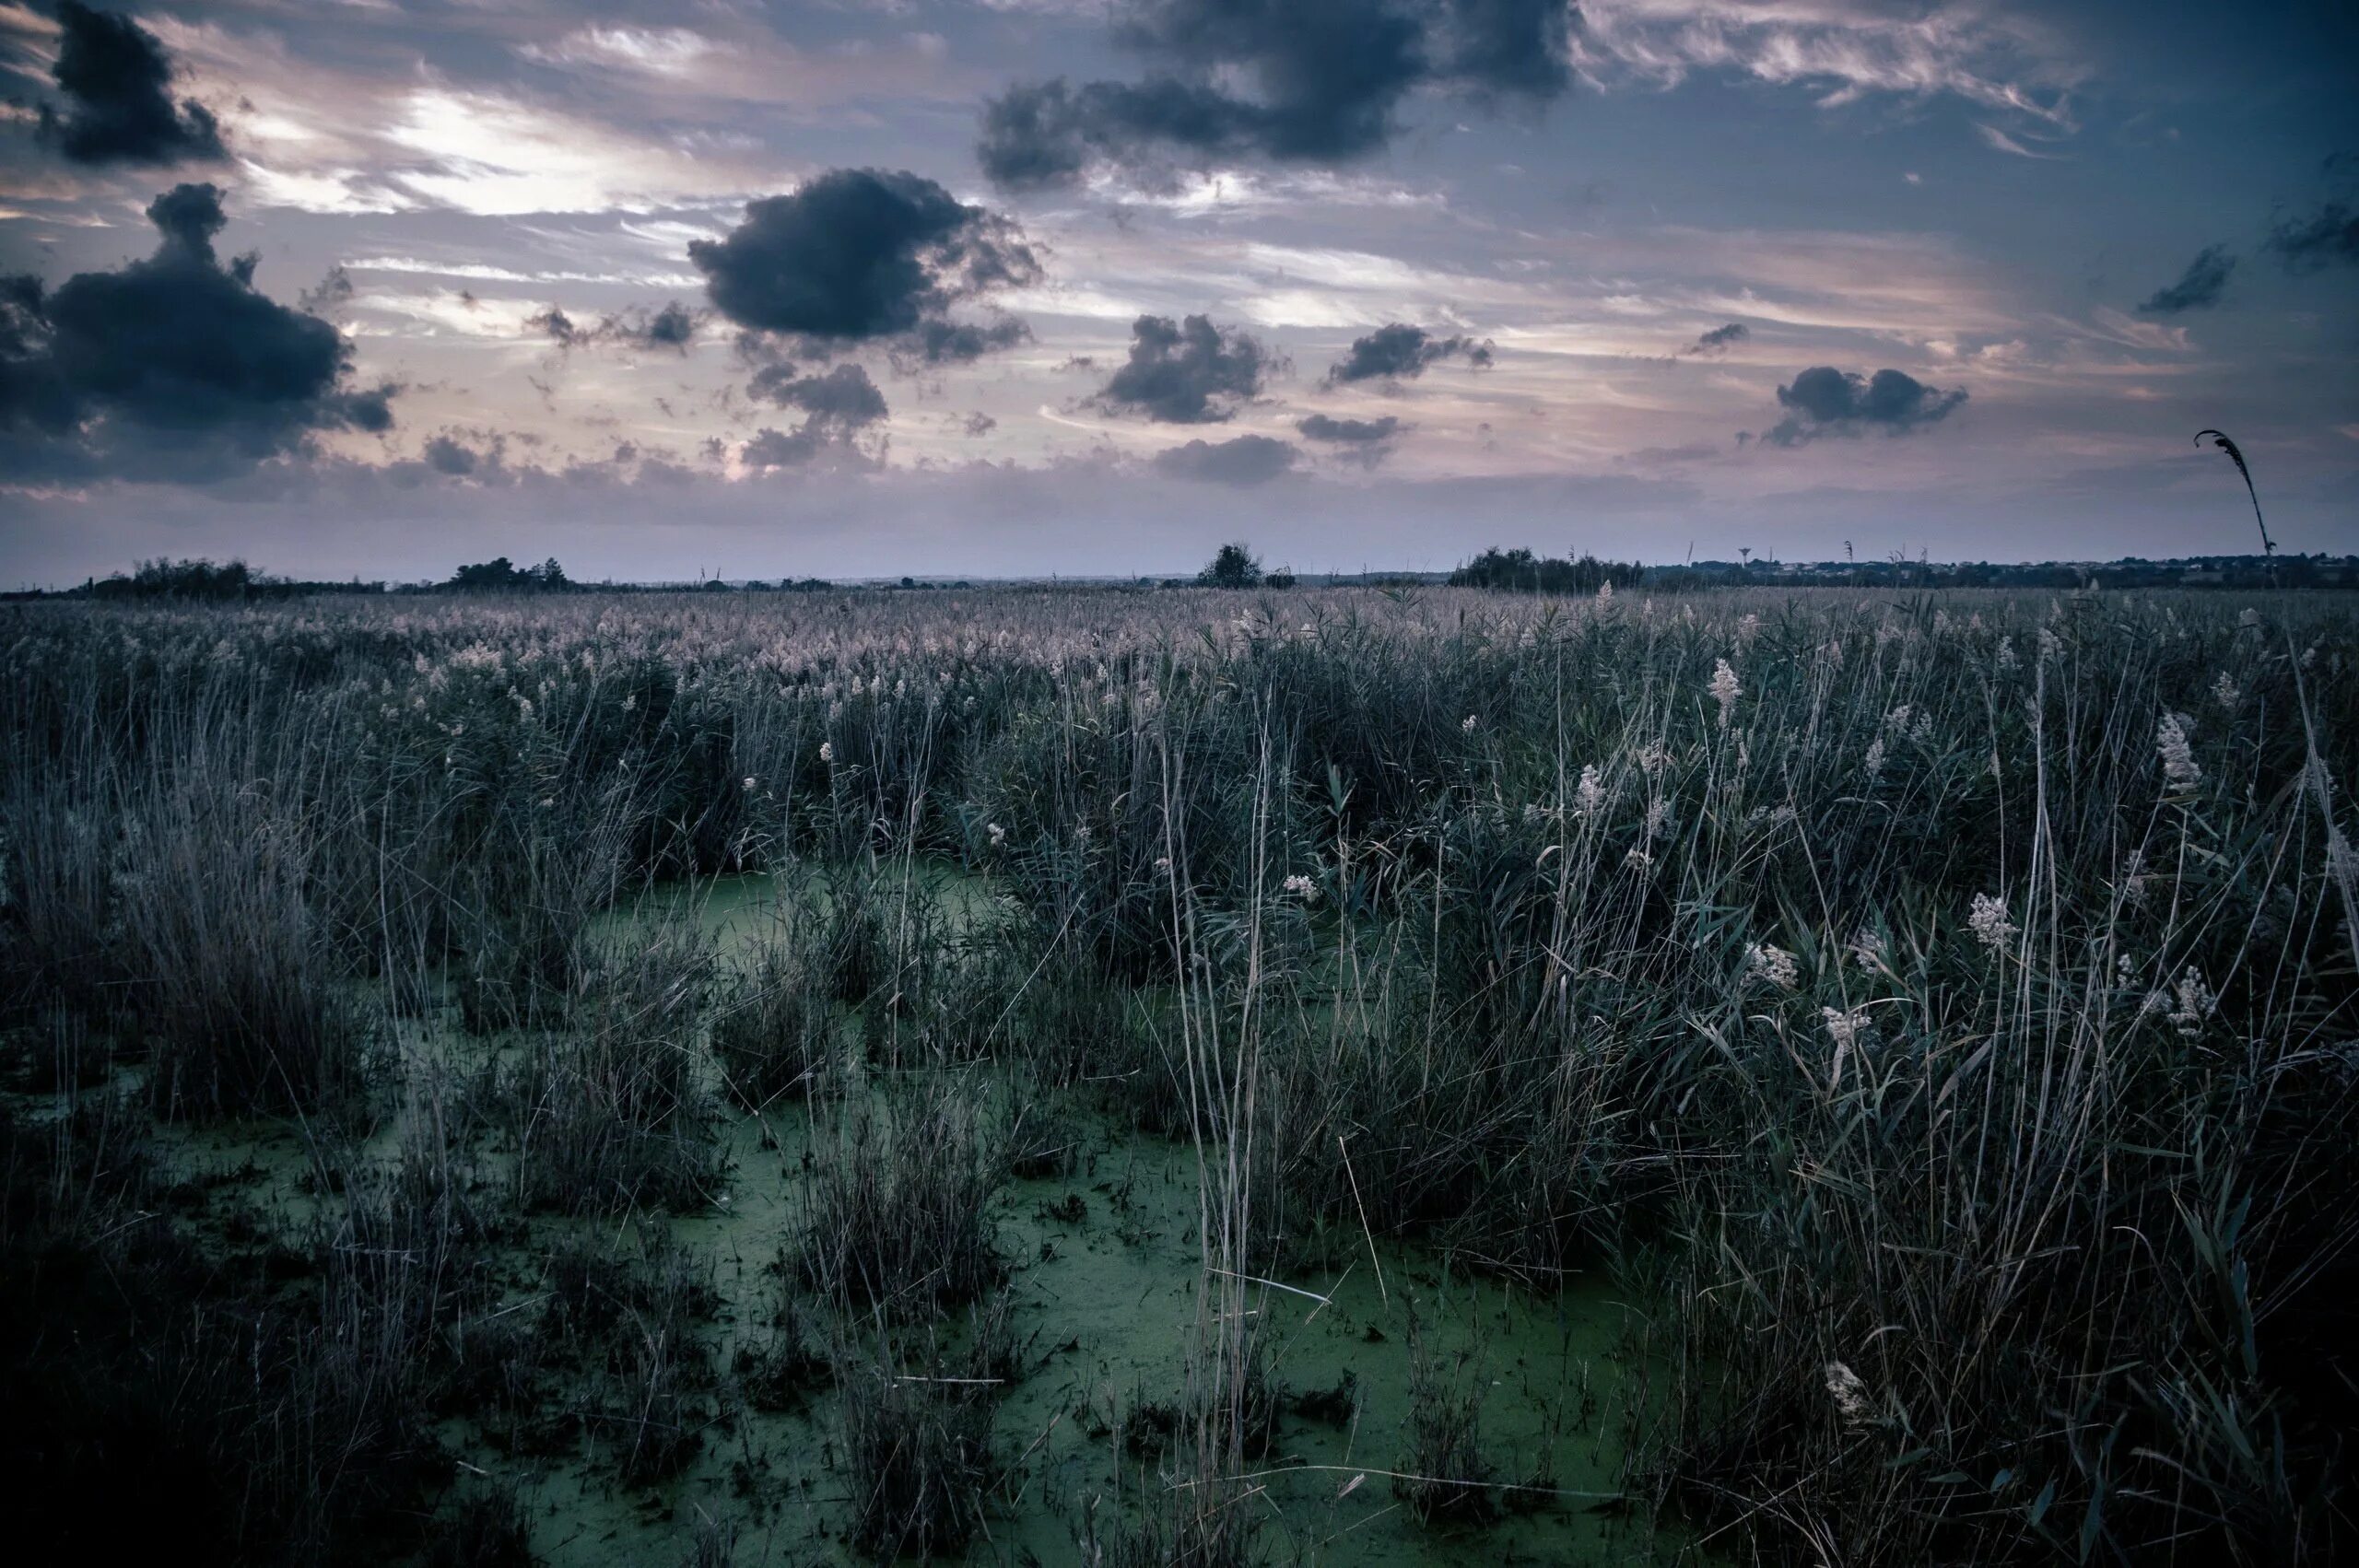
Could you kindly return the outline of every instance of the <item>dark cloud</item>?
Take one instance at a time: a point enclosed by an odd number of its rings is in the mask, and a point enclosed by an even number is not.
[[[582,342],[583,331],[561,308],[553,305],[525,320],[525,326],[549,337],[562,347],[572,348]]]
[[[2212,245],[2199,252],[2177,281],[2156,291],[2136,308],[2145,314],[2174,314],[2217,305],[2223,297],[2237,259],[2223,245]]]
[[[1782,446],[1795,446],[1824,436],[1855,437],[1875,429],[1897,437],[1940,421],[1967,399],[1963,389],[1935,390],[1895,369],[1878,369],[1871,379],[1825,366],[1806,369],[1776,392],[1779,405],[1788,411],[1783,420],[1758,439]]]
[[[722,240],[692,241],[688,259],[705,274],[713,307],[738,326],[818,350],[845,343],[886,342],[930,361],[969,357],[1021,339],[1022,324],[963,329],[943,319],[948,305],[1039,279],[1040,261],[1015,224],[980,207],[962,205],[939,184],[910,172],[839,169],[818,176],[794,192],[749,203],[743,222]]]
[[[503,461],[505,439],[496,436],[484,439],[481,445],[472,445],[456,433],[445,431],[428,439],[422,449],[422,462],[437,474],[450,477],[487,481],[507,476]]]
[[[299,308],[308,313],[330,317],[340,312],[349,306],[356,295],[356,288],[346,267],[338,263],[331,266],[315,287],[301,291],[298,298]]]
[[[9,284],[0,337],[0,471],[20,475],[214,479],[273,458],[307,451],[318,431],[346,428],[379,433],[392,427],[393,386],[350,387],[351,345],[328,322],[271,300],[252,287],[253,256],[219,263],[213,242],[225,222],[217,190],[208,184],[182,184],[156,199],[147,211],[162,237],[154,255],[113,272],[79,273],[46,294],[29,278]]]
[[[748,384],[749,393],[783,406],[802,409],[805,417],[792,432],[766,427],[745,444],[741,453],[748,468],[768,469],[807,466],[822,457],[850,465],[873,462],[875,455],[863,450],[857,438],[889,415],[887,402],[862,365],[851,363],[838,365],[822,373],[797,377],[791,363],[762,367]]]
[[[1187,424],[1222,422],[1232,416],[1238,404],[1256,397],[1279,361],[1264,345],[1239,329],[1221,330],[1203,315],[1191,315],[1176,323],[1169,318],[1144,314],[1135,320],[1128,359],[1089,402],[1108,412],[1142,415],[1155,421]]]
[[[213,239],[227,224],[218,188],[209,183],[182,183],[153,199],[146,215],[164,237],[166,252],[176,249],[187,256],[210,263],[214,259]]]
[[[987,435],[998,427],[998,421],[989,414],[977,410],[968,415],[962,426],[964,434],[970,438],[978,438]]]
[[[632,318],[633,338],[646,346],[684,349],[692,341],[698,324],[695,313],[677,301],[671,301],[643,319]]]
[[[856,465],[863,460],[856,449],[816,430],[807,420],[804,426],[789,432],[765,427],[740,447],[740,459],[749,470],[769,470],[808,467],[825,456]]]
[[[1069,183],[1097,164],[1153,171],[1168,164],[1200,166],[1245,158],[1331,164],[1367,155],[1384,146],[1396,130],[1395,111],[1411,92],[1432,86],[1483,99],[1516,98],[1545,103],[1568,87],[1567,8],[1558,0],[1131,0],[1116,11],[1115,38],[1144,57],[1149,72],[1143,80],[1020,84],[987,105],[978,155],[986,175],[1004,188]]]
[[[1748,326],[1742,322],[1731,322],[1722,326],[1706,331],[1691,345],[1682,351],[1684,356],[1714,355],[1724,351],[1730,346],[1751,336]]]
[[[1306,439],[1332,446],[1338,460],[1372,469],[1393,452],[1395,438],[1407,428],[1397,416],[1387,415],[1372,420],[1336,418],[1321,414],[1313,414],[1298,421],[1296,427]]]
[[[1373,420],[1339,419],[1321,414],[1314,414],[1297,422],[1297,430],[1307,439],[1323,442],[1346,445],[1370,445],[1390,441],[1402,429],[1402,422],[1395,416],[1388,415]]]
[[[1262,484],[1280,477],[1291,470],[1299,453],[1291,443],[1261,435],[1246,435],[1215,443],[1198,439],[1156,454],[1150,462],[1156,472],[1168,477],[1243,486]]]
[[[970,362],[990,352],[1030,341],[1033,335],[1027,323],[1014,316],[1002,316],[981,324],[935,318],[921,322],[896,351],[897,368]]]
[[[2265,246],[2294,272],[2311,272],[2330,264],[2359,265],[2359,208],[2337,202],[2328,204],[2307,217],[2283,219],[2272,228]]]
[[[78,418],[78,401],[49,353],[48,296],[41,279],[29,274],[0,277],[0,453],[18,448],[18,431],[37,431],[53,435],[69,430]]]
[[[640,306],[607,314],[593,324],[583,326],[560,308],[553,305],[527,319],[526,325],[568,350],[613,343],[643,351],[668,349],[685,353],[704,323],[705,315],[674,300],[652,311]]]
[[[1462,357],[1475,369],[1488,368],[1493,364],[1495,349],[1491,343],[1463,336],[1436,337],[1418,325],[1391,322],[1353,342],[1345,358],[1332,366],[1325,380],[1332,385],[1376,380],[1414,379],[1433,364],[1449,357]]]
[[[747,387],[748,393],[782,405],[799,408],[833,430],[854,431],[886,418],[889,405],[863,366],[847,362],[813,376],[796,377],[792,364],[770,365],[757,371]]]
[[[76,0],[61,0],[57,13],[61,32],[59,53],[51,73],[68,102],[63,114],[46,104],[41,108],[38,135],[71,161],[91,165],[166,165],[227,158],[216,116],[194,99],[174,103],[170,91],[174,69],[159,41],[125,16],[95,10]]]

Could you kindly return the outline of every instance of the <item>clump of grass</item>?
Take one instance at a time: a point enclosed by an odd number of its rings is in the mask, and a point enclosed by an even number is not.
[[[710,1342],[700,1326],[719,1304],[708,1265],[650,1224],[641,1224],[629,1249],[586,1238],[561,1246],[547,1259],[542,1323],[557,1352],[588,1375],[581,1415],[624,1483],[637,1486],[674,1476],[700,1452],[716,1382]]]
[[[692,934],[671,930],[613,953],[602,965],[566,1036],[554,1040],[529,1042],[503,1088],[517,1126],[515,1168],[520,1200],[528,1208],[616,1213],[642,1204],[681,1209],[707,1196],[717,1176],[715,1106],[707,1082],[697,1024],[711,963],[708,947]]]
[[[585,801],[568,800],[564,821],[548,820],[557,799],[476,798],[456,812],[458,842],[449,846],[451,898],[446,919],[456,957],[452,977],[464,1026],[475,1033],[562,1025],[586,975],[598,962],[590,935],[593,922],[626,883],[637,776],[586,780]]]
[[[753,962],[718,1003],[710,1029],[710,1045],[730,1095],[747,1108],[759,1111],[781,1100],[816,1095],[834,1089],[838,1071],[838,1023],[830,1000],[786,941],[773,935],[759,945]]]
[[[1027,1373],[1027,1359],[1039,1333],[1019,1337],[1015,1329],[1014,1293],[1003,1285],[968,1308],[962,1363],[963,1375],[991,1387],[1003,1388],[1021,1381]]]
[[[288,1112],[333,1119],[351,1111],[365,1089],[379,1033],[371,1011],[349,986],[305,893],[304,837],[299,825],[266,810],[256,794],[222,780],[193,779],[154,798],[130,824],[117,888],[115,930],[129,983],[120,1011],[151,1044],[156,1103],[170,1115]]]
[[[1134,1396],[1113,1428],[1124,1451],[1136,1457],[1153,1458],[1161,1455],[1171,1443],[1180,1426],[1180,1410],[1173,1402]]]
[[[1046,958],[1004,975],[998,988],[979,989],[972,994],[992,1003],[991,1016],[976,1022],[1001,1050],[1022,1059],[1032,1077],[1045,1087],[1062,1088],[1084,1082],[1115,1086],[1142,1064],[1131,1012],[1133,1004],[1127,992],[1070,952],[1052,949]],[[994,966],[1012,971],[1022,957],[1021,952],[1011,952]]]
[[[912,1000],[922,990],[927,973],[943,945],[941,910],[911,862],[864,858],[828,867],[804,893],[812,968],[836,1000],[851,1005]]]
[[[1290,1398],[1290,1408],[1298,1415],[1331,1425],[1347,1426],[1358,1413],[1364,1397],[1356,1372],[1347,1367],[1332,1386],[1298,1391]]]
[[[708,1371],[708,1353],[685,1322],[651,1318],[633,1320],[617,1372],[618,1398],[607,1419],[619,1477],[626,1485],[641,1485],[677,1474],[701,1449],[707,1418],[696,1397]]]
[[[1208,1492],[1193,1486],[1154,1492],[1135,1511],[1126,1514],[1093,1495],[1076,1536],[1078,1561],[1088,1568],[1245,1568],[1255,1560],[1252,1499],[1239,1489]]]
[[[1497,1512],[1496,1472],[1484,1447],[1480,1429],[1485,1390],[1473,1356],[1461,1351],[1445,1359],[1435,1353],[1413,1309],[1409,1322],[1410,1349],[1409,1409],[1394,1492],[1421,1523],[1438,1517],[1486,1521]]]
[[[628,1246],[594,1236],[576,1237],[558,1246],[546,1259],[542,1281],[546,1296],[542,1321],[550,1336],[576,1350],[604,1355],[633,1322],[645,1322],[674,1330],[710,1314],[719,1301],[707,1271],[685,1247],[665,1238],[653,1223],[644,1222],[628,1229]]]
[[[100,781],[86,778],[81,791],[30,782],[30,773],[22,776],[0,803],[0,1007],[15,1013],[51,1000],[78,1012],[104,1014],[115,1004],[109,983],[121,980],[113,940],[116,824],[95,798]]]
[[[451,1156],[430,1118],[412,1122],[399,1154],[389,1165],[370,1165],[346,1153],[314,1152],[314,1182],[342,1194],[315,1246],[323,1262],[324,1294],[343,1333],[356,1340],[366,1335],[420,1400],[431,1401],[453,1375],[452,1352],[459,1325],[486,1305],[495,1291],[492,1246],[510,1231],[509,1218],[486,1195],[471,1191],[468,1169]]]
[[[1004,1275],[990,1210],[1005,1169],[970,1092],[946,1082],[926,1085],[898,1103],[884,1100],[847,1106],[833,1140],[816,1146],[796,1257],[801,1277],[818,1291],[853,1304],[879,1305],[895,1316],[906,1317],[978,1300]]]
[[[846,1352],[839,1352],[837,1374],[843,1436],[853,1509],[851,1537],[858,1549],[880,1560],[956,1553],[982,1522],[985,1494],[996,1473],[992,1440],[997,1408],[991,1388],[945,1378],[932,1371],[911,1373]]]
[[[832,1373],[818,1325],[798,1292],[784,1287],[769,1322],[741,1340],[733,1357],[733,1368],[741,1394],[755,1410],[775,1412],[799,1408],[812,1390]]]
[[[1017,1180],[1039,1180],[1073,1175],[1081,1165],[1089,1141],[1084,1123],[1062,1093],[1038,1094],[1028,1076],[1018,1079],[1003,1143],[1006,1151],[1009,1174]]]

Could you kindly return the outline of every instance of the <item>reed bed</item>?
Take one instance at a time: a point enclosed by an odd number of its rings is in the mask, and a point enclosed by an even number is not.
[[[2343,1327],[2359,1271],[2359,1172],[2341,1152],[2359,1103],[2359,615],[2333,595],[1792,591],[1557,599],[1463,591],[995,591],[296,602],[262,608],[47,604],[2,608],[0,1008],[47,1119],[10,1112],[5,1277],[34,1256],[147,1271],[157,1305],[207,1304],[160,1352],[197,1397],[166,1407],[125,1350],[153,1325],[110,1310],[65,1373],[10,1352],[7,1375],[69,1416],[81,1399],[236,1478],[246,1556],[333,1557],[404,1498],[438,1560],[499,1560],[515,1533],[492,1493],[418,1509],[429,1422],[500,1322],[472,1262],[499,1196],[566,1216],[694,1212],[724,1198],[726,1103],[816,1128],[782,1252],[795,1328],[744,1363],[773,1399],[801,1397],[826,1336],[862,1550],[952,1553],[1011,1497],[989,1380],[923,1382],[1008,1268],[994,1229],[1010,1165],[1065,1153],[1036,1134],[1087,1106],[1195,1152],[1200,1282],[1180,1387],[1143,1505],[1081,1512],[1090,1562],[1247,1563],[1280,1550],[1254,1485],[1273,1393],[1255,1316],[1273,1281],[1410,1239],[1543,1294],[1577,1269],[1614,1270],[1642,1311],[1625,1492],[1701,1551],[1790,1562],[2325,1562],[2350,1551],[2359,1377]],[[391,1185],[348,1180],[292,1310],[202,1275],[131,1157],[147,1117],[297,1122],[322,1168],[417,1098],[398,1040],[449,1008],[492,1063]],[[691,1291],[612,1311],[557,1282],[546,1353],[599,1365],[608,1393],[582,1420],[633,1485],[680,1465],[723,1398]],[[1429,1363],[1398,1488],[1438,1527],[1473,1528],[1509,1496],[1461,1369]],[[615,939],[611,913],[652,889],[746,870],[803,890],[804,916],[725,975],[689,933]],[[24,1344],[88,1301],[52,1270],[6,1293]],[[73,1445],[18,1457],[65,1498],[93,1476]],[[238,1365],[267,1368],[263,1403],[213,1398]]]

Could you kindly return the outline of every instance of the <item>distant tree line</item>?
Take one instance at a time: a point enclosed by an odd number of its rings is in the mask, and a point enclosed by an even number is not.
[[[1529,548],[1503,549],[1492,547],[1453,571],[1448,581],[1452,586],[1556,593],[1593,593],[1609,583],[1617,589],[1638,584],[1646,578],[1647,568],[1637,563],[1602,561],[1591,556],[1558,559],[1536,556]]]
[[[2152,559],[2131,556],[2109,562],[1938,563],[1897,557],[1884,561],[1800,563],[1706,560],[1657,568],[1582,556],[1542,557],[1528,549],[1492,547],[1449,573],[1448,584],[1496,591],[1592,595],[1604,584],[1663,593],[1723,587],[2227,589],[2359,589],[2359,556],[2280,554]],[[449,579],[393,586],[381,580],[323,581],[279,577],[256,570],[242,561],[156,559],[53,596],[115,601],[252,602],[330,594],[452,591],[547,592],[587,590],[618,593],[662,591],[677,585],[573,581],[554,557],[526,568],[502,556],[459,567]],[[1135,588],[1288,589],[1298,581],[1291,571],[1266,569],[1246,543],[1225,544],[1193,578],[1138,578]],[[830,579],[808,577],[734,583],[715,579],[698,585],[707,591],[830,591],[837,586]],[[1440,576],[1362,574],[1347,579],[1362,586],[1424,586]],[[903,576],[897,586],[904,590],[968,588],[968,580],[923,582]],[[0,593],[0,601],[53,597],[40,590]]]
[[[2108,561],[2012,563],[1947,562],[1907,559],[1807,563],[1700,561],[1683,566],[1647,568],[1644,587],[1663,591],[1729,586],[1845,586],[1876,588],[2225,589],[2359,588],[2359,556],[2318,555],[2224,556],[2152,559],[2133,556]]]
[[[175,560],[159,558],[138,563],[133,571],[87,582],[78,596],[114,601],[171,600],[221,602],[282,599],[328,593],[382,593],[386,588],[382,581],[314,581],[282,578],[258,572],[240,559],[218,564],[205,559]]]

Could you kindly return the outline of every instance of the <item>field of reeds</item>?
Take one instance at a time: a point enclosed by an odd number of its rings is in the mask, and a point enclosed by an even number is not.
[[[258,608],[47,603],[0,608],[0,1502],[29,1562],[164,1549],[186,1562],[794,1563],[925,1558],[1118,1565],[1499,1562],[2291,1563],[2353,1555],[2353,1433],[2359,1430],[2359,604],[2335,595],[1760,592],[1559,599],[1469,591],[1005,591],[298,600]]]

